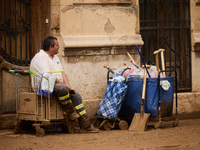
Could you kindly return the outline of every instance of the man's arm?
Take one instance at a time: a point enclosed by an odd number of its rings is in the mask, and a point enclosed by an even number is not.
[[[67,85],[67,86],[69,89],[70,92],[71,88],[71,87],[68,80],[67,76],[63,70],[62,72],[63,82],[56,78],[56,81],[54,82],[63,84]]]
[[[67,76],[64,71],[62,72],[63,80],[64,84],[68,86],[70,92],[71,88],[71,87],[68,80]]]

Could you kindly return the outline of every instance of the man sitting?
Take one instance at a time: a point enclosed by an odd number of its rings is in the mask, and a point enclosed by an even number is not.
[[[35,55],[31,61],[30,67],[30,71],[35,72],[38,74],[45,73],[49,73],[54,74],[56,75],[56,79],[54,88],[53,92],[58,98],[62,106],[64,112],[64,116],[66,119],[69,132],[72,133],[74,132],[74,125],[76,120],[78,119],[80,127],[80,132],[92,132],[96,133],[99,132],[99,129],[94,128],[91,124],[88,116],[84,108],[80,94],[76,92],[77,93],[70,94],[71,88],[67,76],[64,71],[60,61],[57,55],[59,50],[59,44],[56,37],[50,36],[44,40],[43,46],[43,50],[41,50]]]

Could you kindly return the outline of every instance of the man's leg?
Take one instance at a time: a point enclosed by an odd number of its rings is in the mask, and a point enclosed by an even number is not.
[[[70,95],[70,97],[72,101],[72,102],[80,115],[80,117],[78,118],[81,130],[79,131],[82,132],[95,132],[93,133],[100,132],[98,131],[100,130],[95,128],[91,125],[90,120],[84,108],[84,106],[82,102],[82,99],[79,93],[75,92],[77,93]]]
[[[77,119],[81,116],[80,115],[76,113],[74,106],[69,95],[69,91],[67,86],[63,84],[56,83],[54,87],[53,94],[57,95],[59,99],[59,100],[62,105],[64,116],[66,119],[67,124],[69,132],[72,133],[74,132],[74,128],[76,119]]]

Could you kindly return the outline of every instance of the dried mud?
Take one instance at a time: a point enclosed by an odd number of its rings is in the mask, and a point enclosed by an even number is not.
[[[63,149],[72,150],[155,150],[200,150],[200,119],[193,119],[189,120],[180,120],[178,127],[172,127],[172,121],[163,122],[161,128],[155,130],[153,127],[154,123],[152,122],[148,123],[148,127],[146,132],[140,133],[136,133],[131,131],[125,130],[116,130],[107,131],[101,129],[99,133],[71,134],[66,134],[59,132],[50,132],[46,133],[44,137],[37,137],[35,132],[24,132],[21,134],[14,134],[12,130],[0,130],[0,149],[3,150],[55,150],[65,150]]]

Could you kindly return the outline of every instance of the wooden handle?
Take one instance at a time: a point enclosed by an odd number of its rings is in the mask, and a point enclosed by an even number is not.
[[[155,54],[156,58],[156,66],[158,73],[159,71],[159,57],[158,53]]]
[[[158,54],[159,53],[161,49],[154,51],[153,54]]]
[[[131,61],[135,62],[134,61],[130,54],[127,52],[127,54],[131,60]]]
[[[158,73],[159,71],[159,55],[158,55],[161,50],[161,49],[154,51],[153,55],[154,54],[156,58],[156,66]]]
[[[165,70],[164,57],[164,52],[165,50],[164,49],[160,49],[161,55],[161,60],[162,66],[162,70]],[[164,71],[163,73],[163,77],[166,77],[166,75]]]
[[[136,64],[136,63],[128,52],[127,53],[128,57],[129,55],[130,61],[130,62],[138,68],[140,67]]]
[[[109,67],[106,63],[103,67],[108,69],[110,72],[114,74],[115,72],[110,68]]]
[[[143,85],[142,97],[143,101],[145,99],[146,85],[147,72],[145,68],[144,70],[144,74]]]
[[[146,65],[147,69],[150,69],[151,67],[151,65]],[[146,66],[142,65],[142,69],[145,69],[145,67]]]
[[[126,63],[123,63],[123,65],[129,67]]]
[[[144,101],[145,97],[146,85],[147,71],[144,65],[142,65],[142,67],[144,70],[144,74],[143,85],[142,98]],[[146,65],[147,69],[150,69],[151,65]]]
[[[103,67],[108,69],[109,68],[107,64],[106,63]]]

